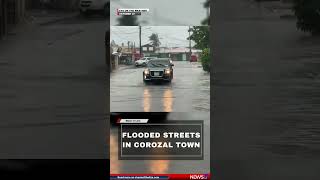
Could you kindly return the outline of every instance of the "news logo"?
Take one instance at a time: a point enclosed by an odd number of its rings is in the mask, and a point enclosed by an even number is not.
[[[149,9],[142,9],[126,8],[120,8],[122,9],[117,9],[116,12],[117,15],[120,16],[131,16],[138,15],[142,15],[142,13],[147,12],[149,12]]]
[[[113,180],[117,180],[140,179],[147,180],[156,179],[161,180],[159,179],[166,180],[177,180],[196,179],[205,179],[210,180],[210,174],[111,174],[110,179]]]
[[[209,179],[209,178],[208,174],[191,174],[189,177],[189,179]]]

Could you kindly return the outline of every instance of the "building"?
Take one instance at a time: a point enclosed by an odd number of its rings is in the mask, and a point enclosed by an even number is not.
[[[119,64],[119,57],[121,56],[121,52],[120,52],[121,50],[114,51],[114,48],[112,47],[110,47],[110,72],[118,68]]]
[[[155,53],[156,49],[156,47],[150,44],[146,44],[141,46],[142,48],[142,52],[144,55],[145,56],[150,56]]]
[[[176,47],[170,48],[162,47],[158,49],[160,50],[155,51],[156,54],[158,54],[158,57],[166,57],[170,58],[174,61],[187,61],[188,59],[188,54],[190,53],[190,49],[189,48],[181,47]],[[195,55],[199,58],[200,53],[202,52],[201,50],[193,49],[191,51],[193,55]]]
[[[5,36],[10,28],[11,28],[22,20],[23,20],[25,16],[26,6],[26,1],[24,0],[0,0],[0,37],[1,37]]]
[[[132,64],[133,62],[133,47],[128,47],[124,46],[124,44],[121,45],[123,46],[120,46],[114,43],[111,43],[111,47],[113,51],[113,52],[117,52],[118,58],[117,56],[118,62],[116,63],[121,64]]]

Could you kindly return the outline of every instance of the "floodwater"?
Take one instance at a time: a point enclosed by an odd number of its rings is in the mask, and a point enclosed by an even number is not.
[[[157,83],[145,84],[143,81],[142,75],[144,68],[139,68],[132,66],[119,67],[121,68],[111,73],[110,86],[110,102],[111,112],[210,112],[210,74],[204,71],[200,63],[199,62],[175,61],[174,64],[173,71],[174,77],[171,83]]]

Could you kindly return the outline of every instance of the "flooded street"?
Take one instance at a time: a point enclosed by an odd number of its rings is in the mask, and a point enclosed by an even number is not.
[[[200,63],[195,62],[192,63],[184,61],[175,61],[173,69],[174,77],[171,83],[157,83],[145,84],[143,81],[142,75],[144,68],[137,68],[133,66],[122,67],[111,74],[110,85],[110,108],[111,112],[205,112],[209,113],[210,109],[210,100],[209,96],[210,92],[210,75],[203,70]]]
[[[295,19],[282,19],[276,12],[271,12],[263,7],[263,3],[259,4],[244,0],[235,1],[228,0],[217,3],[214,34],[215,68],[214,96],[215,100],[212,135],[213,141],[213,161],[217,166],[217,179],[276,179],[309,179],[319,174],[319,167],[316,162],[320,157],[320,60],[320,38],[311,36],[296,29]]]
[[[47,158],[88,158],[97,159],[109,156],[108,147],[105,143],[106,126],[108,126],[105,119],[107,113],[106,102],[101,100],[105,98],[107,89],[105,85],[105,48],[103,44],[106,26],[106,21],[101,18],[84,19],[79,16],[62,21],[40,26],[32,25],[22,32],[12,35],[0,42],[0,73],[1,77],[0,98],[1,116],[0,129],[1,158],[23,159],[28,158],[32,159]]]

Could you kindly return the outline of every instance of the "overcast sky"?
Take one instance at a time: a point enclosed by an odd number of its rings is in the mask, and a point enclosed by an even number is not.
[[[183,26],[188,25],[186,26],[192,25],[194,26],[201,25],[201,21],[205,19],[207,15],[207,9],[203,7],[206,0],[111,0],[111,18],[110,16],[111,25],[118,25],[117,19],[120,17],[116,15],[116,9],[121,8],[148,8],[150,11],[142,14],[141,16],[138,16],[138,20],[140,23],[140,25],[155,26],[166,26],[170,25]]]
[[[149,36],[153,33],[157,33],[159,37],[161,44],[162,48],[163,46],[170,47],[188,47],[189,45],[189,40],[186,39],[189,37],[188,26],[142,26],[142,45],[149,43]],[[110,37],[111,35],[110,41],[114,40],[116,44],[121,45],[122,42],[126,47],[128,41],[135,42],[136,47],[139,47],[139,27],[137,26],[111,26]],[[192,47],[194,44],[194,42],[192,42]]]

